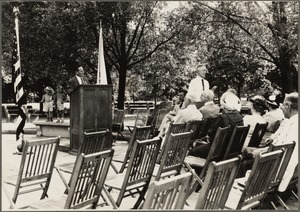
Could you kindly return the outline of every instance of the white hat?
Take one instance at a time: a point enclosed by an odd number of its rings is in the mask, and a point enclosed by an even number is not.
[[[225,109],[229,110],[233,110],[240,111],[241,109],[241,102],[239,98],[235,95],[232,93],[228,92],[228,94],[226,91],[226,96],[225,94],[224,98],[221,98],[220,103],[224,108]]]

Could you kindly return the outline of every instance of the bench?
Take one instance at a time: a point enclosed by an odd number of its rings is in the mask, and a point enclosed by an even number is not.
[[[8,122],[14,122],[14,119],[12,119],[13,117],[17,118],[19,114],[19,110],[18,106],[14,105],[3,105],[4,114],[5,114],[7,121]]]
[[[152,102],[148,102],[142,101],[144,102],[130,102],[126,103],[129,105],[127,105],[128,111],[129,114],[133,114],[135,110],[140,109],[150,109],[154,108],[154,103]]]
[[[36,121],[32,123],[39,127],[40,131],[40,132],[37,133],[41,136],[49,137],[60,136],[63,138],[70,138],[70,134],[69,130],[70,128],[70,124],[68,123],[62,123],[48,122]]]
[[[33,109],[32,105],[27,105],[27,107],[25,107],[25,111],[27,116],[27,121],[29,122],[33,122],[38,120],[40,116],[43,116],[43,113],[39,111],[40,110]],[[35,118],[33,121],[32,118],[35,117]]]

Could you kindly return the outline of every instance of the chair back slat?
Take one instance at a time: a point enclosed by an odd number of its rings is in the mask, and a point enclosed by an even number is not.
[[[251,171],[249,177],[246,182],[245,187],[242,193],[241,198],[238,204],[237,209],[241,209],[247,207],[247,205],[250,205],[255,202],[258,202],[264,198],[271,182],[273,176],[275,172],[278,168],[283,155],[283,150],[274,151],[269,153],[261,154],[256,158]]]
[[[212,161],[218,162],[222,160],[223,154],[226,145],[226,139],[228,139],[228,133],[231,131],[230,126],[222,128],[219,127],[217,131],[213,141],[211,147],[204,165],[202,170],[200,174],[200,179],[204,178],[205,175],[209,164]]]
[[[134,142],[133,147],[132,156],[130,157],[128,167],[125,176],[124,182],[122,186],[124,189],[128,186],[143,182],[149,183],[154,169],[155,163],[160,147],[161,143],[161,138],[157,138],[155,139],[146,140],[142,141],[138,141]]]
[[[275,173],[272,178],[270,186],[271,188],[275,188],[279,186],[280,183],[288,165],[291,157],[294,150],[295,144],[295,142],[291,143],[285,144],[279,144],[273,145],[275,144],[270,144],[270,146],[268,150],[268,152],[270,152],[282,149],[284,150],[284,153],[282,159],[280,163],[279,168]]]
[[[184,123],[179,123],[173,124],[175,123],[170,123],[169,127],[168,128],[164,137],[164,141],[167,141],[168,140],[171,133],[173,133],[173,134],[185,132],[186,126],[186,124]],[[157,163],[159,163],[162,158],[163,153],[164,155],[164,151],[166,144],[166,142],[164,142],[161,149],[162,150],[157,159]]]
[[[123,163],[119,172],[122,173],[127,166],[128,164],[129,158],[131,157],[132,147],[134,143],[138,140],[146,140],[150,138],[150,135],[152,131],[152,126],[138,126],[136,127],[135,127],[132,134],[129,142],[128,145],[127,149]]]
[[[257,123],[255,127],[249,142],[248,147],[257,147],[255,148],[259,147],[259,145],[267,129],[268,123],[268,122],[266,123]]]
[[[197,138],[199,138],[199,139],[204,137],[208,135],[209,131],[215,123],[219,118],[218,114],[217,116],[214,116],[208,117],[204,119],[203,120],[202,124],[199,130],[199,135],[198,133]]]
[[[183,209],[187,196],[187,192],[190,186],[192,178],[192,174],[189,172],[174,177],[163,180],[157,181],[152,182],[149,187],[145,201],[143,205],[143,209]]]
[[[70,188],[64,209],[76,209],[81,208],[88,205],[92,205],[92,208],[95,209],[99,200],[101,193],[109,168],[114,151],[113,149],[108,150],[87,155],[81,154],[76,162],[75,167],[70,185]]]
[[[32,187],[41,181],[39,189],[43,190],[42,199],[46,196],[47,192],[52,176],[54,165],[56,158],[60,141],[60,137],[56,137],[54,138],[40,139],[29,141],[23,141],[23,149],[20,167],[14,194],[13,197],[13,202],[15,203],[17,199],[18,195],[31,192],[33,190]],[[33,185],[28,187],[28,182]]]
[[[222,161],[217,163],[213,161],[209,165],[206,178],[200,192],[198,200],[196,204],[196,209],[223,209],[227,200],[228,196],[237,174],[242,160],[241,156],[235,158],[227,160]]]
[[[237,124],[234,128],[230,138],[229,143],[226,149],[224,156],[224,160],[228,159],[233,158],[241,154],[242,148],[246,139],[250,126],[237,126]]]
[[[106,148],[105,147],[108,131],[109,132],[108,130],[102,130],[104,131],[92,132],[88,132],[90,133],[84,132],[83,141],[79,149],[78,154],[84,153],[85,154],[90,154],[102,151]]]
[[[162,174],[170,171],[175,170],[176,174],[180,174],[180,171],[182,167],[189,145],[190,140],[191,138],[192,132],[183,132],[185,133],[181,133],[175,134],[171,133],[165,147],[164,152],[155,180],[160,180]]]
[[[197,139],[197,137],[199,134],[199,132],[203,122],[203,120],[191,120],[193,121],[189,121],[186,125],[185,133],[186,132],[192,131],[191,142],[192,142]]]

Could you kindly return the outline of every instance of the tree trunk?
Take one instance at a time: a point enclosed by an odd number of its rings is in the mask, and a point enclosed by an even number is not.
[[[124,109],[125,94],[126,80],[126,74],[127,70],[122,70],[122,68],[119,72],[119,81],[118,98],[118,103],[117,108],[120,109]]]

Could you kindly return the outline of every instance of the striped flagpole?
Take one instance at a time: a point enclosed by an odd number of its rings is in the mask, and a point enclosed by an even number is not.
[[[24,110],[23,105],[26,104],[26,98],[24,93],[22,77],[21,72],[20,54],[19,37],[19,23],[18,18],[19,10],[17,7],[13,7],[13,12],[15,16],[15,26],[14,45],[12,57],[12,69],[13,81],[15,100],[16,105],[18,105],[19,111],[19,115],[17,120],[16,139],[18,141],[20,137],[20,134],[23,133],[24,135],[24,128],[26,119],[26,115]]]
[[[97,80],[96,84],[107,85],[107,77],[105,64],[104,55],[103,39],[102,32],[102,22],[100,18],[100,25],[99,40],[99,44],[98,63]]]

